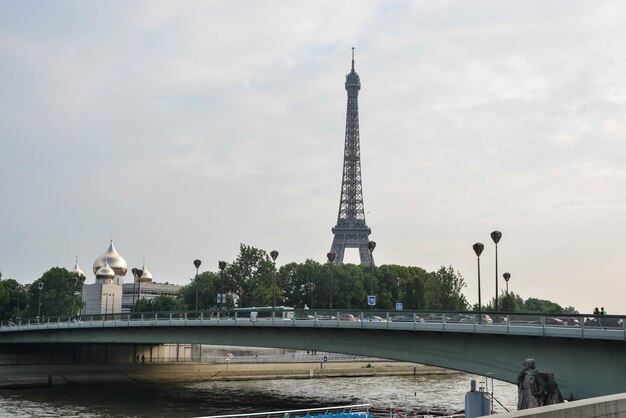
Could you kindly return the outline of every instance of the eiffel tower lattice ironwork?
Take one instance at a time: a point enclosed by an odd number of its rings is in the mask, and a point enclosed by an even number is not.
[[[361,264],[373,264],[372,254],[368,247],[369,237],[371,230],[366,224],[363,199],[361,169],[359,124],[358,101],[358,94],[361,87],[360,78],[354,67],[354,48],[352,48],[352,66],[351,71],[346,77],[345,88],[347,92],[347,108],[343,168],[340,204],[336,226],[332,228],[333,238],[331,252],[335,254],[334,264],[342,264],[346,248],[358,248]]]

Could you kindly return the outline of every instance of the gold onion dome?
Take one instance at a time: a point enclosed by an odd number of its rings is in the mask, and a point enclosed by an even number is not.
[[[140,278],[139,277],[140,281],[145,282],[151,282],[153,278],[152,274],[148,270],[146,266],[145,265],[145,261],[142,268],[143,272]]]
[[[105,265],[100,268],[99,268],[95,274],[97,279],[112,280],[115,276],[116,275],[115,271],[111,268],[105,260]]]
[[[85,273],[81,270],[79,266],[78,267],[77,258],[75,264],[75,265],[73,269],[71,271],[72,273],[76,273],[79,277],[86,277]]]
[[[104,267],[106,263],[114,271],[116,276],[120,276],[122,277],[126,275],[128,268],[127,264],[124,258],[116,251],[112,240],[107,251],[101,256],[94,261],[93,267],[93,271],[96,275],[100,268]]]

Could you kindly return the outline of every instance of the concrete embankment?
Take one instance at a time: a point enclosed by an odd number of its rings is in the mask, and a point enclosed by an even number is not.
[[[295,379],[318,378],[406,375],[443,374],[457,373],[445,369],[417,364],[398,362],[334,362],[324,364],[312,363],[202,364],[198,363],[148,364],[65,365],[39,366],[0,367],[0,389],[55,386],[60,385],[96,385],[128,382],[147,383],[176,382],[193,382],[217,380],[247,380],[291,378]]]

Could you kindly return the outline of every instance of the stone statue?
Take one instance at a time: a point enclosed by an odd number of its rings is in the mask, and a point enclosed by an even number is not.
[[[535,359],[526,359],[523,363],[523,369],[518,376],[517,382],[518,388],[518,410],[526,409],[541,406],[544,396],[544,392],[546,387],[546,383],[543,377],[535,368]]]
[[[559,403],[563,402],[562,396],[552,373],[539,373],[535,368],[535,359],[526,359],[523,363],[523,369],[520,373],[517,380],[518,388],[518,410]]]

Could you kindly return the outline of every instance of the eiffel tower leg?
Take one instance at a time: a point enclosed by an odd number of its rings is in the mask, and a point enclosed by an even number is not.
[[[372,253],[369,251],[367,237],[364,242],[360,242],[359,245],[359,249],[360,261],[362,265],[375,265]]]
[[[345,245],[343,241],[344,240],[339,239],[337,235],[335,235],[331,246],[331,252],[335,253],[336,256],[334,262],[335,265],[342,265],[343,263],[344,256],[345,250]]]

